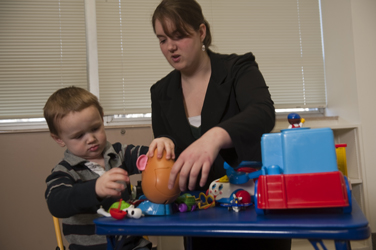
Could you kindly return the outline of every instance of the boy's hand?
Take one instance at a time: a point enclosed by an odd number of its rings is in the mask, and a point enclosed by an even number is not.
[[[128,174],[124,169],[118,168],[113,168],[105,173],[97,179],[95,187],[95,190],[98,197],[103,198],[110,196],[115,197],[119,197],[121,196],[121,192],[125,190],[126,187],[121,183],[129,183],[130,180]]]
[[[175,146],[172,140],[166,137],[159,137],[161,138],[157,138],[152,141],[149,147],[149,150],[147,154],[148,157],[152,157],[154,154],[155,149],[157,148],[157,157],[158,159],[162,158],[163,152],[165,149],[166,153],[166,159],[175,159]]]

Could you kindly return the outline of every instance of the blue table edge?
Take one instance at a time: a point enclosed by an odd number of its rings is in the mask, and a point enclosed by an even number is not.
[[[305,227],[301,225],[293,225],[284,226],[274,225],[258,227],[257,223],[244,225],[240,227],[230,227],[226,228],[222,225],[213,225],[211,224],[187,227],[188,226],[179,226],[179,221],[172,225],[163,225],[163,223],[156,225],[152,224],[146,225],[143,222],[122,220],[124,221],[116,221],[115,219],[102,217],[94,220],[96,227],[96,233],[100,235],[128,235],[183,236],[205,236],[228,237],[272,238],[319,239],[342,240],[364,240],[369,238],[371,234],[371,230],[365,217],[355,199],[353,197],[353,211],[351,216],[358,220],[357,223],[346,225],[338,225],[330,227],[320,226],[315,227],[309,226]],[[255,211],[240,211],[239,213],[256,212]],[[146,217],[138,220],[153,220]],[[158,221],[163,220],[163,216],[159,216]],[[225,209],[216,207],[211,209]],[[229,213],[235,213],[232,211],[225,211]],[[201,211],[195,211],[190,213],[196,213]],[[131,225],[128,223],[137,223]]]

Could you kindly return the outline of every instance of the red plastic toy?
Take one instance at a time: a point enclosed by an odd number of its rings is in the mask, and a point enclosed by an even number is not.
[[[122,199],[120,199],[119,202],[118,208],[111,208],[110,211],[111,216],[116,219],[119,220],[123,219],[127,214],[127,212],[125,211],[123,211],[119,208],[121,208]]]
[[[342,172],[338,171],[333,133],[330,128],[320,128],[316,129],[302,128],[297,128],[293,129],[282,130],[281,133],[268,134],[264,134],[261,141],[263,166],[261,170],[256,173],[247,174],[249,178],[259,177],[255,185],[254,201],[257,214],[264,214],[267,210],[280,209],[332,208],[340,208],[343,213],[351,213],[352,209],[351,198],[351,187],[347,179]]]
[[[343,213],[351,213],[352,209],[351,194],[351,186],[347,178],[342,172],[338,170],[333,131],[329,128],[319,128],[315,129],[305,128],[284,129],[279,133],[268,133],[263,135],[261,140],[262,156],[262,165],[261,170],[249,173],[243,173],[229,166],[226,162],[224,166],[231,186],[235,187],[256,179],[253,198],[255,209],[257,214],[264,214],[269,210],[320,208],[336,208]],[[244,166],[251,163],[243,162]]]
[[[304,208],[316,208],[339,207],[345,207],[349,206],[349,198],[346,189],[346,182],[341,172],[337,171],[336,172],[314,173],[301,174],[261,175],[256,186],[259,187],[255,196],[257,201],[257,208],[262,209],[281,209]]]

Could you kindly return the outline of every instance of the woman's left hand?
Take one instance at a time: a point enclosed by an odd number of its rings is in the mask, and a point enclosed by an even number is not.
[[[182,152],[172,167],[169,180],[168,187],[172,188],[179,172],[180,173],[179,186],[181,191],[185,191],[187,184],[188,176],[189,178],[189,182],[188,186],[189,190],[194,190],[200,170],[201,174],[200,186],[204,186],[207,180],[210,169],[220,150],[220,149],[232,146],[232,142],[228,133],[223,129],[219,127],[214,127],[208,131],[200,138],[193,143]]]
[[[163,151],[166,151],[166,159],[175,159],[175,146],[174,142],[170,139],[166,137],[159,137],[161,138],[157,138],[152,141],[149,147],[149,149],[146,155],[149,157],[153,157],[155,149],[157,149],[157,158],[160,159],[161,159],[163,155]]]

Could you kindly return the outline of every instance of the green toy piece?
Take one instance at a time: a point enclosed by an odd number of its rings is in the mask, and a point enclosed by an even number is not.
[[[130,204],[124,201],[121,201],[120,211],[121,210],[123,210],[129,207],[130,205]],[[117,209],[119,205],[119,202],[116,202],[112,204],[108,210],[109,213],[110,211],[110,209],[113,208]]]
[[[196,199],[195,197],[190,194],[186,193],[177,198],[175,202],[178,204],[178,208],[180,212],[193,211],[197,208]]]

